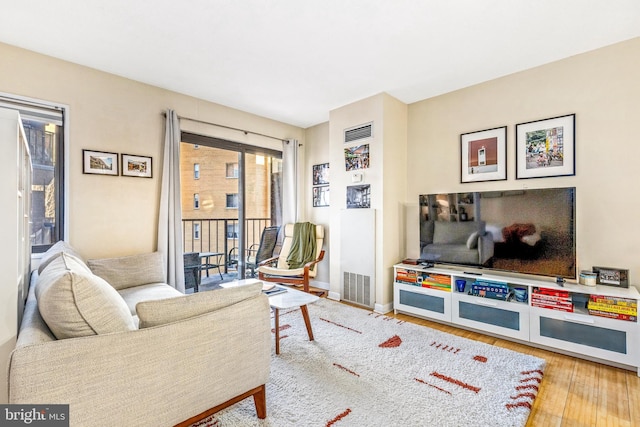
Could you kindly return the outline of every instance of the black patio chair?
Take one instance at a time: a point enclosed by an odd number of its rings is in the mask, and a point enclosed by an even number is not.
[[[183,257],[184,263],[185,290],[188,289],[194,288],[194,292],[198,292],[201,281],[201,263],[200,254],[197,252],[191,252],[189,253],[184,253]]]
[[[247,277],[256,277],[256,271],[259,264],[263,261],[272,257],[276,244],[280,227],[278,226],[265,227],[262,233],[259,246],[253,245],[249,248],[246,262],[246,266],[250,271],[250,275]]]

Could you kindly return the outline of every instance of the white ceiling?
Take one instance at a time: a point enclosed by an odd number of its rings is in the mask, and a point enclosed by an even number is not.
[[[146,83],[193,96],[305,128],[328,120],[330,110],[384,91],[407,104],[628,39],[640,36],[640,0],[180,0],[0,0],[0,41]]]

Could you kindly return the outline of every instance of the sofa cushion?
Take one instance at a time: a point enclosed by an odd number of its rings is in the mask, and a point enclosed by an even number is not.
[[[466,245],[468,239],[472,233],[479,230],[478,222],[456,222],[436,221],[434,225],[434,230],[433,243],[440,244],[461,244]]]
[[[92,272],[98,276],[104,279],[117,290],[152,283],[159,283],[166,282],[165,277],[164,261],[161,253],[157,252],[114,258],[96,259],[89,260],[87,263]]]
[[[80,261],[84,264],[87,262],[79,255],[77,251],[66,242],[64,241],[58,241],[50,248],[42,254],[38,268],[38,273],[42,273],[42,272],[52,261],[58,257],[63,253],[67,253],[73,255]]]
[[[60,256],[53,260],[38,278],[35,291],[39,312],[54,335],[59,339],[112,333],[136,329],[133,319],[126,304],[114,288],[105,281],[91,273],[84,263],[72,255],[63,252]]]
[[[139,302],[171,298],[184,295],[183,293],[165,283],[154,283],[122,289],[117,291],[124,300],[133,316],[136,316],[136,306]]]
[[[237,303],[246,299],[260,295],[262,288],[262,281],[251,284],[180,296],[173,298],[137,303],[136,309],[139,319],[140,328],[145,328],[160,325],[190,318],[226,307]]]

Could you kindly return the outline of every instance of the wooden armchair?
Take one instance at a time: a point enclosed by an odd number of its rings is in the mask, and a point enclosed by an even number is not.
[[[287,260],[291,251],[294,240],[294,224],[286,224],[284,227],[284,237],[281,250],[279,255],[265,260],[258,265],[258,278],[263,281],[302,286],[305,292],[309,292],[309,283],[310,279],[316,276],[317,272],[316,264],[320,262],[324,257],[324,250],[322,249],[324,236],[324,228],[320,225],[315,225],[315,253],[313,259],[307,262],[303,266],[296,268],[290,268]]]

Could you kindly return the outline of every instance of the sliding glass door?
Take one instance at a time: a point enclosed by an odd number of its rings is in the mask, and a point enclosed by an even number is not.
[[[262,231],[267,226],[280,224],[282,215],[282,156],[280,152],[183,132],[181,147],[181,181],[184,252],[211,253],[210,263],[219,265],[226,278],[245,277],[245,263],[251,249],[257,248]],[[217,270],[210,277],[218,277]]]

